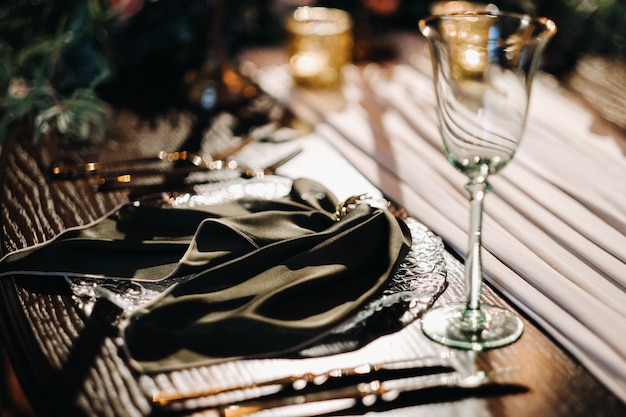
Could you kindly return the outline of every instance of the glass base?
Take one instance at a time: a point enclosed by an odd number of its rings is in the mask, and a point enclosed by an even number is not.
[[[520,337],[523,331],[523,322],[516,314],[508,310],[489,305],[482,305],[479,311],[467,310],[465,303],[456,303],[433,309],[425,313],[421,320],[423,332],[432,340],[451,347],[478,351],[486,349],[500,347],[512,343]]]

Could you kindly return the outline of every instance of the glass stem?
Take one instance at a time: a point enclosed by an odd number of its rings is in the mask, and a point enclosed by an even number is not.
[[[482,319],[480,309],[480,301],[482,281],[481,237],[483,206],[483,201],[489,187],[485,177],[472,178],[466,188],[470,195],[470,224],[468,250],[467,254],[465,267],[466,307],[466,319],[476,325]]]

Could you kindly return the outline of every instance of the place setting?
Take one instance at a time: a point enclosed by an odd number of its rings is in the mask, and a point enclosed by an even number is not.
[[[523,387],[510,382],[517,369],[504,368],[487,371],[475,369],[475,358],[464,353],[433,347],[423,340],[409,349],[398,347],[399,341],[374,342],[382,337],[413,327],[404,337],[414,338],[415,324],[446,288],[448,271],[443,242],[426,227],[386,201],[361,195],[343,202],[336,202],[329,191],[316,182],[268,176],[261,179],[240,179],[212,184],[210,192],[178,197],[167,207],[150,205],[143,208],[173,211],[173,220],[186,210],[214,210],[217,214],[234,201],[240,201],[248,207],[260,203],[266,209],[278,200],[288,201],[295,187],[299,192],[297,199],[309,200],[306,194],[313,191],[316,198],[331,198],[335,210],[326,214],[332,227],[351,218],[350,211],[362,209],[392,211],[388,216],[394,222],[400,218],[410,237],[410,246],[390,277],[379,283],[375,292],[357,286],[349,299],[350,308],[327,324],[316,328],[302,336],[307,327],[306,308],[316,309],[327,297],[327,291],[342,291],[340,283],[325,283],[319,294],[311,286],[299,297],[295,289],[287,288],[288,299],[260,315],[259,322],[232,324],[221,335],[219,328],[202,330],[202,321],[185,322],[190,307],[181,302],[179,312],[167,311],[185,297],[196,298],[222,291],[220,287],[231,285],[232,276],[226,275],[223,284],[187,270],[160,280],[98,278],[64,273],[78,307],[87,315],[96,310],[109,309],[104,317],[121,330],[119,345],[122,354],[136,371],[151,378],[140,378],[145,395],[155,408],[174,412],[214,409],[243,416],[242,407],[249,411],[296,406],[304,398],[328,411],[327,403],[344,400],[345,404],[336,409],[360,407],[382,407],[408,395],[427,402],[450,391],[460,396],[511,394],[524,391]],[[195,347],[164,343],[168,338],[207,338]],[[264,320],[281,321],[279,314],[296,315],[295,322],[280,325],[274,330],[263,325]],[[362,263],[363,248],[350,246],[332,252],[357,252],[355,262]],[[116,221],[133,225],[132,216],[147,217],[139,213],[119,214]],[[183,320],[166,329],[161,314]],[[267,337],[284,340],[281,344],[265,346],[258,342]],[[154,236],[157,223],[172,224],[164,218],[156,218],[149,229]],[[281,299],[281,288],[260,296]],[[366,239],[385,241],[385,237],[367,231]],[[342,255],[341,266],[353,271],[347,259],[354,256]],[[195,288],[201,279],[210,279],[210,288]],[[215,333],[226,344],[224,348],[215,347]],[[223,201],[215,201],[220,189],[231,189],[222,195]],[[198,230],[193,239],[200,246],[201,234]],[[223,266],[242,272],[236,263]],[[178,332],[190,325],[188,337]],[[320,254],[316,252],[314,265],[321,263]],[[333,205],[312,201],[330,209]],[[191,294],[181,288],[191,285]],[[170,294],[175,301],[167,307]],[[157,314],[160,304],[166,309]],[[160,253],[160,263],[167,256]],[[97,257],[105,256],[99,249]],[[294,331],[293,340],[288,331]]]
[[[96,311],[111,322],[121,355],[137,375],[146,398],[160,411],[214,410],[219,415],[240,416],[307,403],[331,405],[311,416],[345,409],[376,407],[409,396],[411,403],[430,402],[438,390],[469,396],[524,392],[524,386],[495,382],[515,369],[476,370],[475,352],[511,344],[522,334],[523,323],[513,312],[481,304],[481,234],[482,200],[489,187],[487,176],[500,170],[511,159],[524,126],[528,97],[538,55],[553,30],[550,23],[517,16],[476,13],[436,17],[419,22],[433,53],[438,109],[447,158],[468,176],[472,204],[470,242],[465,268],[465,303],[431,308],[450,283],[449,255],[440,237],[373,188],[340,199],[319,180],[279,174],[302,158],[315,158],[307,144],[317,134],[263,94],[245,103],[251,121],[220,112],[205,130],[199,150],[161,151],[155,156],[120,160],[55,164],[49,170],[55,181],[93,180],[99,193],[127,190],[131,201],[90,224],[69,229],[48,242],[10,253],[1,260],[0,275],[64,276],[77,307],[87,319]],[[337,171],[344,183],[354,184],[344,172],[360,175],[345,161]],[[416,330],[439,344],[433,344],[424,337],[402,344],[397,339],[416,337]],[[517,94],[504,94],[504,87]],[[457,266],[454,279],[461,277]]]
[[[417,345],[408,351],[388,341],[379,346],[375,341],[417,324],[420,318],[447,287],[449,257],[440,238],[374,190],[339,201],[331,191],[316,181],[273,174],[246,178],[239,177],[196,184],[191,191],[138,198],[91,225],[68,231],[49,243],[13,254],[17,260],[3,259],[10,272],[63,276],[78,308],[91,324],[99,323],[113,326],[120,352],[138,374],[147,401],[164,412],[211,410],[246,415],[242,410],[280,409],[306,400],[328,410],[328,402],[344,401],[339,408],[380,407],[410,395],[430,402],[434,391],[458,389],[461,396],[519,392],[521,387],[494,381],[509,380],[510,369],[466,373],[471,362],[453,351]],[[227,299],[198,301],[209,309],[199,313],[193,298],[212,296],[239,286]],[[279,239],[270,235],[294,227],[307,230],[304,236],[287,233]],[[201,341],[200,345],[189,346],[164,343],[178,338]],[[385,248],[392,225],[398,248],[391,252]],[[297,240],[311,240],[313,235],[329,235],[306,245],[308,256]],[[255,298],[263,302],[246,314],[244,305]],[[310,151],[305,140],[292,164]],[[181,320],[167,328],[161,315]],[[260,340],[283,340],[282,344],[263,346]],[[253,280],[266,280],[257,295]],[[225,304],[224,311],[212,312],[214,303]],[[342,175],[356,175],[347,164]],[[220,320],[235,320],[221,330]],[[177,303],[182,309],[177,312],[167,311]],[[224,254],[223,260],[211,259],[215,253]],[[217,314],[214,328],[208,317]],[[287,282],[270,286],[267,280]],[[293,283],[302,279],[302,291]],[[254,268],[261,258],[265,267]],[[201,329],[206,319],[210,328]],[[311,269],[301,276],[301,269]]]
[[[121,348],[139,372],[161,372],[247,358],[280,356],[306,358],[326,357],[356,350],[384,334],[392,333],[415,321],[446,287],[446,270],[443,242],[424,226],[380,197],[363,194],[342,202],[317,181],[273,175],[251,178],[235,178],[196,185],[195,192],[172,194],[166,199],[137,199],[90,225],[69,230],[50,242],[10,254],[3,261],[4,273],[65,277],[77,306],[86,317],[106,306],[112,309],[104,316],[140,343],[129,350],[125,340]],[[260,303],[257,319],[242,327],[225,353],[206,354],[194,347],[195,354],[172,355],[164,350],[162,359],[155,359],[141,346],[155,346],[162,340],[170,338],[186,325],[181,322],[146,345],[147,334],[133,336],[133,319],[150,316],[143,312],[186,285],[198,285],[199,279],[211,284],[203,290],[193,289],[188,296],[219,293],[222,287],[242,286],[233,292],[231,304],[248,297],[245,283],[259,280],[278,281],[255,296],[260,299],[278,298],[267,307]],[[248,339],[258,330],[284,338],[284,344],[263,348]],[[205,270],[215,274],[220,267],[226,268],[219,279],[203,277]],[[396,249],[384,249],[392,230]],[[338,291],[327,306],[326,291]],[[361,257],[365,254],[373,267],[371,273]],[[297,290],[297,279],[303,280],[303,290]],[[262,259],[265,268],[251,267]],[[327,323],[323,319],[324,309],[329,309]],[[197,331],[190,321],[190,337]],[[172,317],[184,317],[186,313],[172,313]],[[271,236],[284,229],[285,236]],[[211,260],[215,252],[224,258]],[[272,360],[268,359],[268,371],[273,369]],[[140,351],[136,360],[133,348]],[[324,257],[331,257],[326,267]]]
[[[118,336],[120,353],[144,382],[145,397],[155,408],[172,411],[204,409],[234,410],[249,402],[259,409],[295,405],[304,394],[313,403],[342,400],[366,407],[394,402],[407,393],[456,388],[470,391],[491,384],[508,370],[472,375],[471,381],[458,364],[460,356],[446,350],[405,351],[389,344],[382,350],[371,342],[414,325],[446,288],[449,271],[444,244],[432,231],[387,200],[370,185],[364,191],[341,201],[320,182],[272,173],[243,177],[235,164],[232,176],[207,177],[204,169],[186,175],[206,175],[192,183],[151,183],[149,195],[145,184],[126,184],[137,198],[91,224],[70,229],[49,242],[9,254],[2,261],[2,274],[64,277],[78,309],[90,326],[107,326]],[[276,168],[298,165],[298,159],[323,154],[327,160],[333,160],[331,147],[316,148],[317,134],[285,141],[249,143],[232,153],[232,161],[270,160],[277,154],[290,156]],[[104,172],[128,169],[129,162],[109,165],[88,163],[51,169],[59,175],[56,182],[98,178]],[[343,167],[334,173],[352,185],[366,182],[335,152]],[[225,300],[201,301],[208,308],[201,319],[192,299],[206,295],[210,297],[233,290]],[[190,156],[179,153],[167,162],[154,157],[139,162],[151,164],[176,163]],[[199,346],[167,346],[165,340],[205,340]],[[162,315],[183,320],[165,329]],[[182,385],[159,384],[164,380],[184,381]],[[166,311],[176,304],[183,308],[177,312]],[[259,340],[282,341],[263,346]],[[245,304],[259,305],[246,313]],[[213,313],[212,304],[226,306]],[[213,326],[209,315],[217,315]],[[284,236],[272,236],[283,229]],[[204,320],[211,326],[202,330]],[[100,193],[115,191],[99,188]]]
[[[284,43],[265,46],[260,39],[240,38],[246,48],[229,50],[250,27],[232,28],[227,21],[240,12],[221,0],[204,3],[213,26],[202,66],[180,75],[181,102],[170,102],[170,113],[146,119],[125,107],[111,108],[114,121],[103,142],[75,144],[60,131],[42,132],[37,145],[15,136],[2,147],[3,252],[0,259],[1,337],[11,360],[24,370],[27,395],[51,406],[50,414],[211,416],[222,417],[510,415],[622,415],[621,351],[616,331],[621,329],[621,195],[607,185],[623,167],[621,155],[612,154],[601,125],[586,126],[591,117],[543,72],[557,28],[554,21],[539,14],[508,12],[483,3],[433,2],[418,13],[404,1],[388,16],[392,2],[366,2],[358,6],[276,3],[269,13],[279,19]],[[263,6],[245,5],[239,20],[252,23]],[[411,11],[420,15],[406,32],[394,27]],[[569,166],[585,160],[598,175]],[[377,39],[375,21],[393,28]],[[552,120],[551,107],[566,112]]]

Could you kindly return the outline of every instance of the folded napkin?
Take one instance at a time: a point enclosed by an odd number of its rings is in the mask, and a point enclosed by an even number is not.
[[[86,227],[65,232],[50,243],[7,255],[0,264],[0,274],[17,273],[110,277],[150,281],[170,279],[178,282],[149,304],[135,311],[124,329],[126,347],[134,365],[144,371],[156,371],[243,357],[258,357],[298,349],[320,338],[347,319],[376,295],[393,274],[411,246],[410,232],[406,225],[387,211],[360,204],[338,222],[334,216],[337,200],[325,187],[314,181],[301,179],[295,181],[289,198],[274,200],[248,198],[195,210],[133,206],[125,206],[100,221]]]

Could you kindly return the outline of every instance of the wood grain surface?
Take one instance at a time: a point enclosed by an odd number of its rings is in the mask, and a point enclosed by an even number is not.
[[[98,305],[89,317],[83,314],[72,299],[64,280],[16,276],[0,280],[0,327],[7,352],[27,396],[37,415],[64,416],[146,416],[156,414],[150,402],[150,391],[156,387],[172,386],[187,378],[191,385],[202,377],[192,370],[160,375],[138,375],[130,368],[120,349],[120,342],[106,307]],[[81,146],[44,136],[38,144],[33,144],[29,130],[18,130],[3,147],[0,164],[2,253],[47,241],[68,227],[86,224],[99,218],[128,200],[124,191],[98,193],[92,180],[52,181],[47,172],[52,163],[63,160],[113,160],[152,154],[161,149],[176,149],[184,140],[192,123],[187,115],[178,115],[151,120],[142,120],[127,112],[119,112],[110,140],[101,144]],[[502,416],[611,417],[626,416],[626,406],[607,390],[586,370],[539,328],[527,321],[524,336],[511,346],[477,354],[477,365],[484,369],[507,367],[520,368],[512,377],[519,389],[509,392],[488,391],[478,392],[470,398],[450,396],[427,398],[411,395],[374,409],[381,415],[396,416]],[[450,277],[455,277],[439,302],[461,299],[461,263],[449,253],[447,258]],[[406,329],[412,339],[425,344],[417,323]],[[497,294],[487,288],[485,299],[497,304],[505,303]],[[349,410],[346,415],[360,414],[370,410]]]

